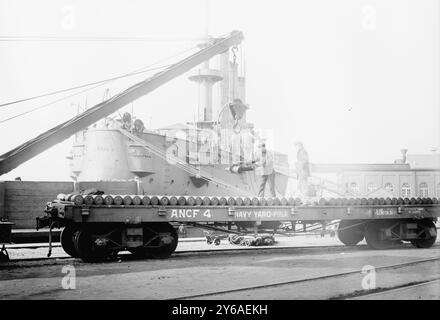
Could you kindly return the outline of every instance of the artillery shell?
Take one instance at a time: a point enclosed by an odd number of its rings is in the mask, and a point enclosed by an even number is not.
[[[113,197],[110,195],[106,195],[104,198],[104,204],[107,205],[112,205],[113,203]]]
[[[224,206],[228,204],[226,203],[228,203],[226,198],[224,197],[220,197],[219,200],[219,204],[220,206]]]
[[[210,198],[208,197],[204,197],[202,201],[203,205],[205,206],[209,206],[211,202]]]
[[[168,202],[167,204],[163,204],[163,205],[167,205],[168,204],[174,206],[178,204],[178,198],[176,196],[172,196],[168,198]]]
[[[124,205],[126,205],[127,206],[132,204],[132,200],[131,196],[127,195],[123,197],[123,201]]]
[[[250,206],[251,204],[251,199],[249,197],[245,197],[244,199],[243,197],[243,205],[246,206]]]
[[[234,206],[236,203],[235,198],[231,197],[229,197],[227,201],[228,205],[230,206]]]
[[[160,204],[164,206],[168,205],[169,203],[169,198],[165,196],[163,196],[160,200]]]
[[[151,206],[152,205],[158,205],[160,200],[159,201],[159,197],[157,196],[152,196],[150,199]]]
[[[251,205],[254,206],[258,206],[260,203],[258,198],[254,197],[251,199]]]
[[[216,197],[211,197],[210,202],[210,203],[212,206],[216,206],[219,205],[219,199]]]
[[[190,196],[186,198],[186,204],[190,206],[194,206],[196,203],[196,201],[194,197]]]
[[[133,205],[140,205],[142,202],[142,200],[140,196],[136,195],[135,195],[133,196],[132,197],[132,201]]]
[[[71,200],[70,201],[74,203],[76,205],[82,205],[84,203],[84,199],[83,196],[79,195],[73,195],[75,196],[70,196]]]
[[[123,198],[121,196],[117,195],[113,197],[113,204],[116,205],[122,205],[123,203]]]
[[[195,198],[195,205],[199,205],[198,206],[203,204],[203,199],[199,196]]]
[[[87,205],[93,205],[94,201],[93,196],[89,195],[88,195],[84,197],[84,204]]]
[[[100,195],[97,195],[93,196],[93,201],[94,199],[93,203],[96,205],[102,205],[104,202],[104,198]]]
[[[145,194],[142,198],[142,204],[145,205],[150,205],[151,201],[150,203],[150,197],[146,195]]]
[[[236,197],[235,200],[235,204],[238,206],[242,206],[243,204],[243,199],[240,197]]]

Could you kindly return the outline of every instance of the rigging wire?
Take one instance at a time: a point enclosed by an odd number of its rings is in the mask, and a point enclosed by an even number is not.
[[[98,84],[90,88],[85,89],[70,95],[60,98],[50,102],[37,107],[7,118],[0,120],[0,124],[4,123],[11,120],[25,115],[52,105],[56,103],[67,99],[76,96],[80,94],[97,88],[109,82],[114,81],[112,80],[107,80],[109,81],[98,82]],[[157,68],[153,68],[144,71],[131,74],[132,75],[134,75],[147,72],[149,71],[159,69]],[[160,68],[164,68],[168,66],[164,66]]]
[[[182,51],[172,56],[159,60],[152,64],[122,75],[94,82],[65,89],[55,91],[47,93],[26,98],[8,102],[0,104],[0,108],[15,104],[32,100],[62,93],[91,86],[102,83],[105,83],[123,78],[135,75],[162,68],[172,66],[170,65],[152,68],[151,67],[157,64],[173,58],[177,56],[190,51],[198,47],[194,46],[190,48]]]
[[[0,42],[36,42],[40,41],[45,42],[67,42],[71,41],[76,42],[123,42],[195,42],[206,41],[206,33],[204,36],[186,37],[187,36],[177,37],[153,37],[131,36],[119,36],[115,37],[109,36],[53,36],[42,35],[31,36],[21,35],[0,35]],[[229,32],[219,35],[211,39],[217,39],[226,37],[229,33]]]
[[[102,83],[90,88],[88,88],[84,90],[78,92],[61,98],[42,105],[40,106],[26,111],[10,117],[0,120],[0,124],[4,123],[11,120],[25,115],[33,112],[47,107],[56,103],[67,99],[78,95],[85,92],[92,90],[101,86],[106,83]]]
[[[67,99],[85,92],[92,90],[101,86],[107,83],[121,78],[131,76],[150,71],[159,69],[163,69],[172,65],[173,64],[165,65],[160,67],[148,68],[159,63],[176,57],[177,56],[197,48],[195,45],[194,47],[185,50],[174,55],[160,60],[150,65],[136,70],[130,73],[126,74],[122,76],[112,78],[90,84],[88,86],[92,85],[96,83],[96,85],[90,88],[89,87],[81,91],[58,99],[48,103],[32,109],[26,111],[16,115],[0,120],[0,124],[1,124],[16,118],[33,112],[47,107],[56,103]],[[74,90],[73,88],[63,90],[64,92]],[[84,87],[85,86],[78,86],[76,89]]]
[[[10,36],[0,35],[0,42],[67,42],[133,42],[189,42],[200,41],[204,39],[200,37],[134,37],[127,37],[123,36],[119,37],[91,36],[71,36],[67,37],[61,36]]]
[[[1,104],[0,103],[0,108],[15,104],[24,102],[37,99],[54,95],[61,93],[72,91],[78,89],[89,87],[94,85],[106,83],[112,81],[131,76],[135,75],[140,74],[154,70],[159,69],[166,67],[171,65],[165,65],[167,66],[163,66],[149,69],[141,71],[137,71],[110,78],[103,80],[72,87],[51,92],[22,99]]]

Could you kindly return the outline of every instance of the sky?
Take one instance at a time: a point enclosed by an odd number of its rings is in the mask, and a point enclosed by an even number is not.
[[[275,138],[273,148],[294,158],[294,141],[303,141],[313,163],[390,163],[400,156],[400,149],[405,148],[411,153],[427,153],[440,146],[440,28],[439,24],[440,8],[438,0],[216,0],[128,0],[77,1],[55,0],[0,0],[0,40],[6,36],[101,37],[146,37],[151,41],[52,41],[0,41],[0,104],[7,102],[105,79],[139,69],[194,47],[207,30],[213,37],[240,29],[246,36],[242,46],[247,80],[246,101],[250,107],[247,120],[255,123],[255,127],[272,131]],[[0,108],[0,155],[73,116],[81,109],[101,102],[107,87],[112,95],[143,79],[145,74],[113,82],[4,123],[6,118],[64,97],[67,93]],[[198,103],[197,86],[183,75],[125,108],[153,128],[194,120]],[[24,180],[70,180],[67,156],[73,142],[72,138],[41,154],[1,177],[0,180],[9,180],[19,176]],[[183,53],[157,65],[170,63],[184,57]]]

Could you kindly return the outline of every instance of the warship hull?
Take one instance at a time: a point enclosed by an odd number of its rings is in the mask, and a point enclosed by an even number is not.
[[[206,144],[195,143],[186,139],[170,139],[168,134],[151,133],[136,133],[137,140],[133,141],[117,129],[97,128],[87,130],[73,147],[72,153],[70,157],[72,177],[75,181],[138,181],[143,194],[207,196],[257,196],[261,177],[255,174],[254,170],[246,170],[239,172],[229,169],[238,163],[232,163],[230,153],[220,151],[214,154],[211,147],[206,147]],[[275,187],[277,196],[284,196],[287,187],[288,177],[275,171]],[[287,156],[280,154],[274,154],[274,162],[279,166],[288,167]],[[209,160],[207,164],[200,164],[202,155]],[[269,196],[269,185],[265,191],[265,196]],[[180,165],[175,165],[178,160]]]

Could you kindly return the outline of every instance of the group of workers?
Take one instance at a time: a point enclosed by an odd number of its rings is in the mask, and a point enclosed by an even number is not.
[[[264,142],[260,142],[258,148],[251,166],[246,165],[244,166],[233,166],[228,169],[232,172],[236,172],[232,168],[238,168],[237,172],[250,169],[250,170],[254,169],[256,174],[260,178],[258,196],[263,198],[266,185],[269,184],[269,189],[271,197],[276,197],[275,184],[274,158],[272,153],[268,151]],[[298,190],[304,195],[308,195],[309,188],[308,179],[310,176],[310,167],[308,154],[301,141],[297,141],[293,144],[297,151],[296,158],[296,170],[298,182]],[[228,105],[234,122],[233,127],[235,133],[239,133],[240,129],[239,121],[244,117],[244,115],[248,108],[240,99],[235,99]]]
[[[260,197],[264,197],[266,184],[269,184],[270,195],[276,198],[275,183],[274,158],[272,152],[268,151],[264,142],[260,142],[258,145],[258,149],[254,157],[253,163],[256,175],[260,178],[258,196]],[[303,142],[296,141],[294,145],[297,151],[296,164],[296,169],[299,189],[302,194],[307,194],[308,186],[308,179],[310,175],[310,171],[309,156],[302,143]],[[136,119],[133,123],[131,113],[125,112],[121,120],[123,128],[134,133],[142,133],[144,130],[144,124],[140,119]],[[237,98],[234,102],[229,105],[234,118],[234,129],[238,124],[238,120],[242,118],[246,108],[238,108],[237,105],[245,105]]]
[[[134,133],[143,133],[145,128],[143,122],[139,119],[135,119],[133,123],[131,113],[125,112],[123,115],[121,120],[122,124],[122,128],[126,130],[131,131]]]
[[[268,151],[264,142],[263,142],[258,145],[258,149],[253,162],[255,166],[255,174],[260,177],[260,182],[258,196],[260,197],[264,197],[266,184],[269,183],[270,189],[270,195],[276,198],[275,183],[274,158],[272,153]],[[300,141],[295,142],[295,147],[297,151],[296,164],[297,177],[299,182],[298,186],[301,193],[305,195],[307,194],[308,186],[308,179],[310,175],[309,155]]]

